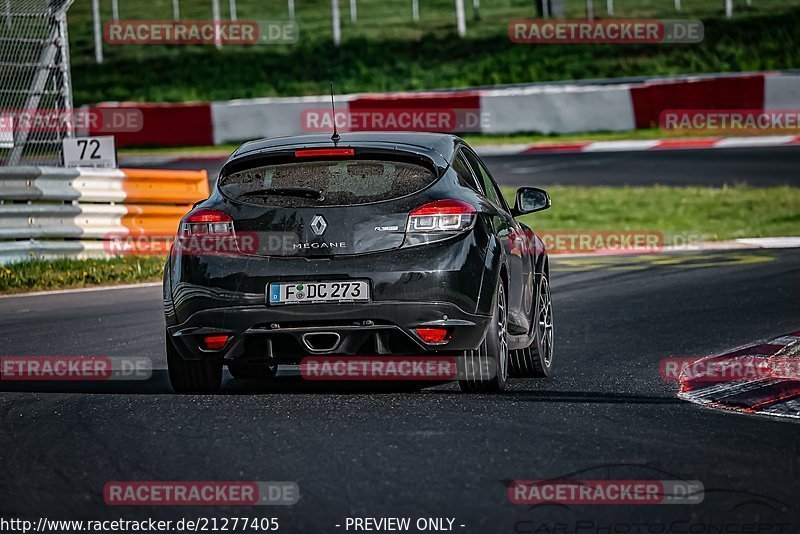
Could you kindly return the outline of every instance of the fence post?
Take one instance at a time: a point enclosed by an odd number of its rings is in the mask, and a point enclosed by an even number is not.
[[[733,1],[731,0],[725,0],[725,14],[726,18],[732,18],[733,14]]]
[[[335,46],[339,46],[341,41],[341,33],[340,14],[339,9],[338,0],[331,0],[332,33],[333,37],[333,42]]]
[[[463,38],[466,33],[466,24],[465,17],[464,0],[455,0],[457,27],[458,35]]]
[[[412,20],[415,22],[419,22],[419,0],[412,0]]]
[[[593,0],[586,0],[586,18],[591,22],[594,18],[593,4]]]
[[[180,19],[180,13],[179,0],[172,0],[173,14],[173,19],[176,20],[176,21]]]
[[[219,0],[212,0],[212,18],[214,23],[215,29],[215,35],[214,37],[215,41],[215,45],[217,49],[221,49],[222,45],[217,28],[219,23],[221,19],[220,15],[220,11]]]
[[[357,21],[357,7],[356,0],[350,0],[349,2],[350,14],[350,19],[352,23],[356,23]]]
[[[96,63],[103,63],[102,33],[100,15],[100,11],[99,0],[92,0],[93,22],[95,53]]]

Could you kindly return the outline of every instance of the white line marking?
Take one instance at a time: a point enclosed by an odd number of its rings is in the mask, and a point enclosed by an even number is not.
[[[146,282],[148,283],[129,284],[80,288],[46,291],[0,295],[0,299],[54,295],[102,291],[121,290],[162,286],[162,282]]]
[[[794,136],[790,135],[784,136],[745,137],[741,138],[731,137],[722,139],[714,145],[717,148],[730,148],[747,147],[770,146],[777,146],[790,143],[794,140]]]
[[[594,142],[582,148],[582,151],[587,152],[631,151],[647,150],[659,145],[661,141],[657,140],[633,140],[629,141],[618,141]]]

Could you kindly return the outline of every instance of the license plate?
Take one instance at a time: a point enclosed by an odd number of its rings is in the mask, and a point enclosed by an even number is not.
[[[275,304],[330,303],[369,302],[370,298],[368,281],[359,280],[345,281],[301,282],[291,282],[271,283],[268,288],[269,304]]]

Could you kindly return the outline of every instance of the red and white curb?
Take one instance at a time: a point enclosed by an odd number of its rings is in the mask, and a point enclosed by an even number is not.
[[[800,376],[795,374],[792,378],[754,377],[721,381],[718,376],[710,376],[703,373],[696,373],[692,375],[683,374],[680,378],[679,398],[694,403],[708,407],[745,413],[796,419],[800,419]],[[771,367],[771,363],[777,359],[783,363],[790,362],[800,367],[800,330],[766,342],[743,346],[727,352],[700,359],[707,369],[713,367],[708,363],[716,360],[719,364],[729,368],[738,366],[753,369],[763,366]]]
[[[515,156],[537,154],[587,153],[610,152],[660,151],[669,150],[743,148],[751,148],[800,145],[800,136],[788,135],[776,136],[713,137],[640,140],[599,141],[595,142],[585,141],[558,143],[541,142],[529,144],[514,144],[477,146],[476,151],[482,156]]]

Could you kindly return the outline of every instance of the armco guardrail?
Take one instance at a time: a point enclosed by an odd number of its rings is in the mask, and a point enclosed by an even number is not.
[[[131,169],[70,169],[46,167],[0,167],[0,264],[34,258],[67,257],[102,257],[110,255],[114,248],[109,245],[109,240],[126,236],[140,237],[147,236],[167,237],[175,233],[179,221],[195,202],[207,198],[210,193],[206,171],[174,171]]]

